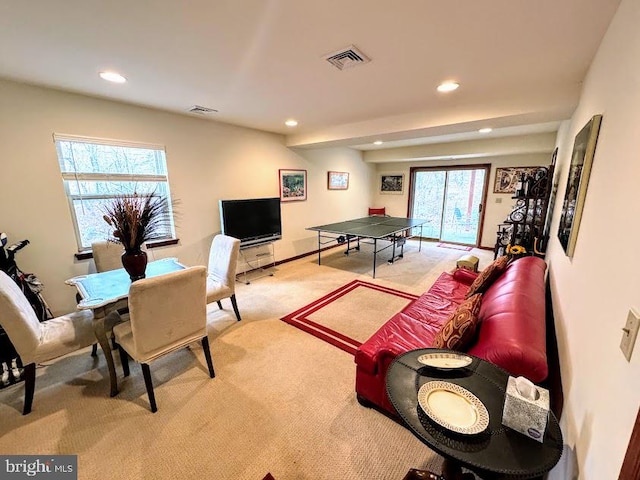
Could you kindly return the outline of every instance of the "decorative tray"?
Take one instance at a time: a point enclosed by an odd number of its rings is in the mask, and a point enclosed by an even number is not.
[[[418,362],[430,367],[444,370],[448,370],[460,368],[470,365],[473,361],[471,357],[463,354],[439,352],[441,353],[429,353],[421,355],[417,358]]]
[[[428,417],[441,426],[456,433],[470,435],[483,432],[489,426],[489,414],[483,403],[473,394],[459,385],[442,381],[431,381],[424,384],[418,391],[418,403]]]

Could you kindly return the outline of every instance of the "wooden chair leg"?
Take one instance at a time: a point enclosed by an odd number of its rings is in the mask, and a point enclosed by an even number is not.
[[[231,300],[234,311],[237,318],[237,322],[241,320],[240,314],[238,308],[236,298],[234,293],[230,298]]]
[[[36,370],[36,363],[32,363],[24,366],[25,393],[25,398],[23,411],[23,415],[27,415],[31,412],[35,388]]]
[[[209,371],[210,377],[213,378],[215,377],[215,373],[212,360],[208,338],[207,336],[206,336],[202,338],[201,342],[204,352],[208,367]]]
[[[157,412],[157,407],[154,393],[153,386],[150,369],[148,364],[144,363],[141,364],[144,378],[147,391],[150,403],[151,409],[153,413]]]
[[[127,352],[118,344],[118,349],[121,362],[123,370],[124,376],[127,377],[130,375],[130,371]]]
[[[219,307],[219,309],[221,309],[222,311],[223,308],[220,300],[218,300],[217,303]]]

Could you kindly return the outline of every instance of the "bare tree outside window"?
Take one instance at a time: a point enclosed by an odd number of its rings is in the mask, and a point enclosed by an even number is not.
[[[137,145],[90,139],[56,136],[55,141],[61,173],[75,228],[79,251],[90,249],[92,241],[108,239],[111,235],[109,227],[103,219],[105,208],[116,196],[135,193],[156,195],[167,199],[168,214],[172,217],[170,195],[164,147]],[[160,233],[158,239],[175,237],[174,225],[172,220],[166,230]]]

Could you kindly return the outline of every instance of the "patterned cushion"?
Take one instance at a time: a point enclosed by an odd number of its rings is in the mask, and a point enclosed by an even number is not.
[[[495,260],[482,271],[476,278],[471,285],[466,297],[468,298],[477,293],[484,293],[492,284],[505,270],[507,266],[509,258],[508,256],[502,256]]]
[[[468,346],[474,335],[478,324],[478,318],[481,302],[482,294],[476,294],[461,303],[443,326],[434,339],[433,346],[439,348],[462,351]]]

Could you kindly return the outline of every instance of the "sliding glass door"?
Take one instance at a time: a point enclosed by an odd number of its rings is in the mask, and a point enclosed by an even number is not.
[[[426,237],[445,242],[477,246],[480,239],[483,203],[486,196],[486,185],[489,169],[489,165],[476,165],[478,166],[442,167],[428,167],[413,168],[411,172],[411,187],[410,216],[414,218],[423,218],[429,221],[422,233]]]

